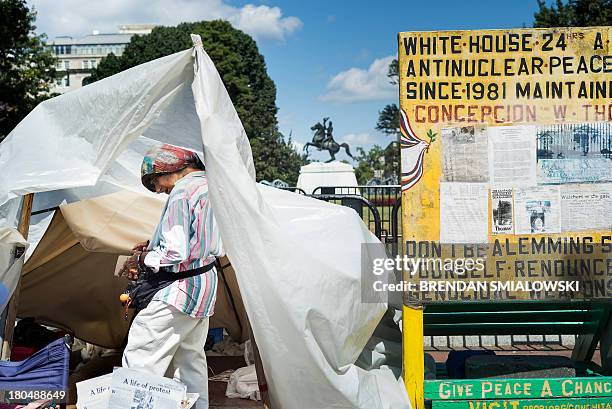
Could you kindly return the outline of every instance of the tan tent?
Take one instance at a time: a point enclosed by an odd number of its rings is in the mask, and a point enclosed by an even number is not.
[[[38,322],[64,328],[85,341],[108,348],[120,348],[123,342],[130,323],[124,319],[124,311],[117,297],[126,289],[127,280],[113,276],[118,255],[127,254],[134,244],[150,238],[159,219],[163,204],[159,198],[128,191],[121,191],[115,193],[62,206],[56,212],[48,228],[33,254],[24,266],[18,317],[35,317]],[[235,340],[243,341],[248,338],[246,315],[233,269],[227,259],[219,260],[224,267],[219,273],[219,282],[215,312],[210,323],[211,328],[224,327]]]

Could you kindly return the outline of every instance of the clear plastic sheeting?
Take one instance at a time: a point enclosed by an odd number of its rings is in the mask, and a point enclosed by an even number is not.
[[[12,228],[4,227],[0,229],[0,311],[4,311],[17,285],[25,256],[24,251],[19,258],[16,258],[16,246],[20,246],[27,247],[27,242],[19,232]]]
[[[21,206],[21,197],[15,197],[0,205],[0,227],[6,227],[17,228],[18,224],[18,216]]]
[[[120,187],[137,186],[140,182],[131,165],[144,149],[142,137],[203,151],[209,179],[209,195],[229,258],[234,268],[242,296],[262,358],[273,407],[310,409],[325,408],[402,409],[411,407],[405,389],[388,368],[366,370],[354,365],[388,307],[382,294],[369,294],[370,303],[362,302],[361,243],[380,243],[353,210],[300,195],[257,184],[249,142],[234,107],[212,62],[203,49],[198,37],[194,35],[195,48],[147,63],[43,103],[19,124],[2,145],[0,156],[0,203],[25,193],[51,191],[38,206],[47,206],[77,197],[92,197]],[[370,250],[364,258],[385,256],[381,244],[379,251]]]
[[[38,192],[83,186],[93,186],[111,163],[132,141],[145,132],[147,137],[181,146],[196,148],[200,147],[199,136],[192,131],[190,136],[185,129],[196,129],[197,120],[190,95],[189,78],[193,76],[191,51],[184,51],[138,66],[74,91],[40,103],[5,139],[0,150],[0,205],[15,196],[31,192]]]
[[[120,153],[117,158],[111,161],[94,186],[86,186],[40,192],[35,195],[33,205],[28,238],[30,245],[26,254],[26,262],[36,248],[39,242],[45,233],[50,223],[54,213],[60,205],[78,202],[84,200],[122,191],[127,190],[145,195],[159,198],[159,196],[151,192],[140,183],[140,167],[144,153],[153,147],[162,143],[146,137],[141,136],[129,144],[127,148]],[[15,225],[19,206],[19,198],[10,199],[4,206],[0,206],[0,226],[6,225]],[[13,220],[12,224],[7,222]],[[201,152],[197,153],[202,156]]]
[[[140,181],[140,167],[144,154],[155,145],[162,143],[142,136],[129,144],[117,157],[109,162],[104,173],[102,173],[95,186],[84,186],[43,192],[36,194],[33,206],[33,213],[44,212],[39,215],[43,216],[64,202],[68,204],[104,195],[126,190],[155,197],[160,197],[145,188]],[[33,222],[38,224],[39,216]]]

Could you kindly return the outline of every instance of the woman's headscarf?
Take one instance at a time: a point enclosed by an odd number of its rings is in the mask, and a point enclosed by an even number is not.
[[[150,191],[155,192],[155,188],[153,182],[153,177],[157,175],[172,173],[182,170],[188,167],[192,167],[204,170],[204,166],[196,153],[179,147],[167,144],[154,147],[145,154],[141,167],[141,180],[143,185]]]

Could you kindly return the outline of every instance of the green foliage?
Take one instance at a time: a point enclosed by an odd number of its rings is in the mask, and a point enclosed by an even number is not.
[[[431,129],[429,129],[426,134],[430,141],[430,143],[431,143],[435,142],[437,134],[438,133],[433,132],[433,130]]]
[[[296,183],[300,166],[306,163],[305,158],[294,150],[290,140],[285,139],[277,127],[276,87],[267,73],[264,58],[259,52],[256,42],[248,35],[234,28],[226,21],[217,20],[191,23],[182,23],[175,27],[155,27],[149,35],[133,36],[120,58],[110,54],[99,63],[92,76],[93,81],[98,80],[143,63],[190,48],[192,44],[190,34],[197,34],[201,36],[204,48],[213,61],[233,102],[251,143],[258,180],[266,180],[281,179],[291,184]]]
[[[45,36],[34,34],[36,14],[28,8],[25,0],[0,0],[0,141],[40,102],[51,97],[50,86],[56,75],[55,66],[56,60],[52,53],[44,46]]]
[[[358,147],[358,161],[359,165],[356,171],[357,178],[360,184],[364,184],[375,176],[374,171],[378,169],[383,171],[383,178],[394,177],[398,181],[400,161],[400,151],[398,143],[400,134],[399,117],[399,107],[395,104],[387,104],[379,113],[375,129],[389,136],[393,136],[395,140],[384,149],[376,145],[367,153]],[[389,65],[387,75],[391,84],[395,85],[399,85],[399,64],[396,58]]]
[[[399,107],[395,104],[389,104],[384,107],[383,110],[379,111],[379,115],[376,126],[376,129],[388,135],[398,136],[400,132],[399,125]],[[389,82],[394,85],[399,85],[399,64],[397,59],[395,59],[389,64],[388,71]]]
[[[123,61],[112,52],[102,59],[94,70],[91,76],[86,78],[87,79],[87,83],[91,83],[103,78],[113,75],[125,69],[131,68],[127,66],[123,67]]]
[[[383,179],[390,177],[397,177],[397,170],[399,166],[399,149],[396,142],[392,142],[384,149],[375,144],[369,151],[365,151],[362,147],[357,147],[357,151],[356,160],[358,164],[355,168],[356,177],[360,185],[364,185],[370,180],[376,176],[376,170],[381,171]]]
[[[399,83],[399,64],[398,59],[393,59],[388,68],[388,72],[387,75],[390,79],[390,83],[394,85],[400,84]]]
[[[379,111],[379,114],[376,126],[376,129],[388,135],[396,136],[400,133],[399,124],[399,107],[395,104],[389,104],[384,107],[383,110]]]
[[[296,152],[293,146],[291,138],[284,138],[280,131],[274,134],[250,139],[258,180],[265,180],[272,181],[276,179],[280,179],[286,182],[291,186],[296,186],[300,168],[309,162],[305,154]],[[274,146],[274,149],[269,148]]]
[[[570,0],[566,2],[561,0],[557,0],[548,7],[544,0],[538,0],[539,9],[534,15],[534,27],[574,27],[603,26],[612,25],[612,0]]]

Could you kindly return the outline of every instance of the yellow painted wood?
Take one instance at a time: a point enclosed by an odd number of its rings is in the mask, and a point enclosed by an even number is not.
[[[400,108],[405,111],[413,130],[418,137],[426,141],[429,130],[437,134],[436,141],[430,145],[424,156],[424,172],[420,181],[413,188],[403,191],[402,212],[404,239],[409,240],[439,240],[440,229],[439,204],[439,184],[442,174],[442,144],[441,131],[443,127],[484,123],[491,126],[518,125],[528,123],[544,124],[601,121],[607,119],[594,117],[594,109],[586,110],[584,104],[601,107],[609,105],[609,100],[603,97],[592,99],[569,97],[558,99],[535,98],[529,99],[517,98],[512,91],[516,82],[533,82],[545,86],[544,81],[605,81],[607,73],[594,73],[550,74],[529,76],[442,77],[409,75],[408,65],[413,64],[418,67],[421,60],[439,59],[443,62],[482,58],[495,60],[496,65],[502,66],[505,58],[526,59],[530,61],[533,57],[548,58],[552,52],[541,51],[545,36],[553,33],[556,39],[562,32],[566,38],[571,38],[565,51],[554,51],[560,57],[576,57],[603,54],[606,50],[593,50],[596,34],[602,33],[604,44],[612,35],[612,27],[589,27],[585,28],[574,28],[497,30],[405,32],[399,33],[398,40]],[[506,96],[492,99],[487,96],[481,99],[408,99],[406,89],[408,81],[420,84],[441,81],[457,81],[462,89],[477,83],[488,84],[507,82],[508,90]],[[470,43],[471,36],[502,35],[508,32],[518,35],[529,35],[533,40],[533,52],[513,51],[494,53],[479,53],[462,46]],[[404,39],[417,36],[433,40],[440,37],[459,37],[463,52],[452,54],[439,47],[430,55],[426,53],[407,54],[404,45]],[[550,107],[554,104],[567,106],[566,121],[560,121]],[[536,110],[536,120],[527,117],[526,111]],[[499,115],[478,115],[477,112],[494,112],[497,108]],[[450,117],[442,112],[450,113]],[[515,115],[520,110],[521,115]]]
[[[403,306],[403,376],[405,384],[413,409],[424,409],[424,354],[423,331],[423,310],[421,307],[409,306]]]
[[[509,59],[520,61],[547,60],[553,55],[558,58],[600,58],[608,52],[608,44],[599,49],[595,47],[598,37],[605,45],[612,37],[612,27],[590,27],[586,28],[557,28],[505,30],[407,32],[398,34],[399,82],[399,101],[414,134],[426,143],[432,139],[427,135],[437,134],[423,154],[423,173],[421,179],[411,188],[402,192],[403,239],[409,241],[440,241],[440,183],[443,178],[443,128],[484,124],[492,127],[512,125],[545,124],[610,121],[610,117],[603,115],[595,116],[595,106],[600,113],[609,107],[610,99],[602,95],[580,98],[564,93],[562,98],[524,98],[514,92],[517,85],[529,84],[544,87],[549,83],[590,82],[608,81],[609,72],[563,72],[557,69],[533,75],[490,75],[470,76],[420,75],[420,62],[439,61],[441,66],[462,61],[493,61],[494,65],[501,66]],[[491,234],[491,204],[489,204],[488,219],[489,243],[499,240],[516,244],[519,238],[583,239],[589,236],[593,243],[601,243],[606,231],[579,231],[533,235]],[[521,50],[508,49],[490,53],[471,46],[472,41],[484,38],[501,38],[507,35],[528,38],[532,46]],[[421,93],[413,95],[406,92],[409,84],[412,90],[435,85],[456,83],[460,96],[454,98],[426,96]],[[404,41],[417,38],[432,43],[443,38],[456,38],[460,52],[451,52],[441,46],[424,48],[417,52],[408,51]],[[507,265],[494,280],[509,281],[518,280],[512,267],[518,258],[505,252],[501,255]],[[559,254],[537,255],[534,273],[520,280],[542,280],[541,261],[559,259]],[[469,92],[477,83],[479,87],[508,88],[506,93],[487,93],[481,98],[468,97]],[[515,291],[510,294],[515,299],[530,299],[526,291]],[[487,274],[493,273],[493,261],[487,253]],[[465,295],[475,300],[482,299],[478,292],[466,291]],[[433,292],[428,292],[430,303],[446,301],[434,297]],[[557,39],[567,40],[567,47],[557,48]],[[423,278],[416,275],[407,278],[415,283]],[[550,39],[555,39],[552,51],[546,48]],[[566,110],[562,116],[552,107],[560,107]],[[552,299],[561,297],[550,292],[545,297]],[[606,258],[597,254],[582,258]],[[402,148],[402,157],[408,150]]]

